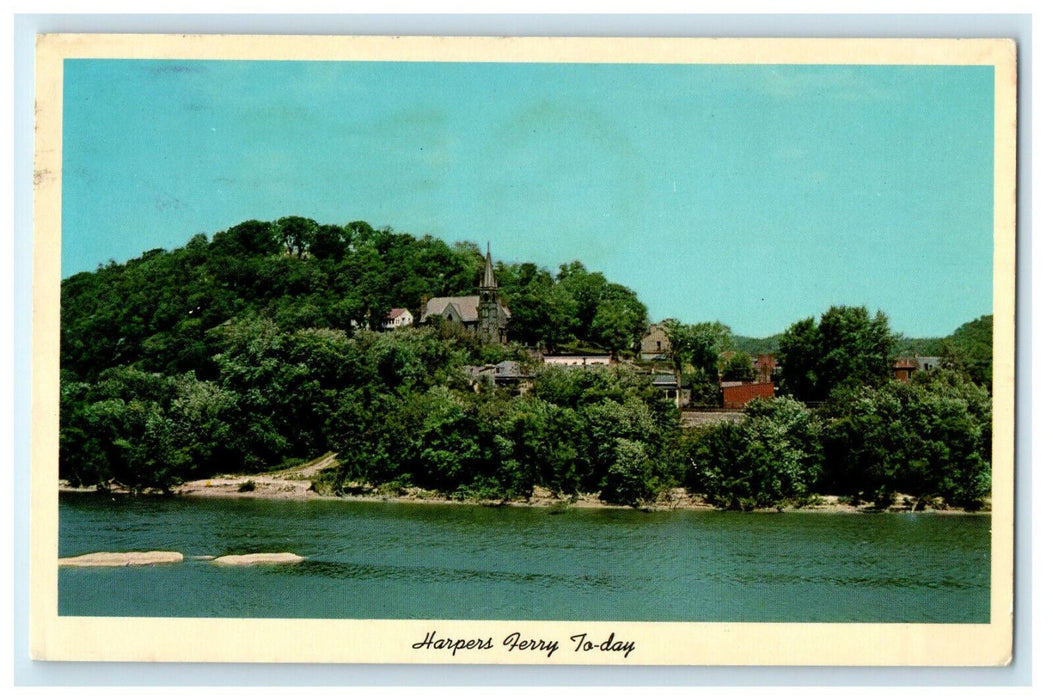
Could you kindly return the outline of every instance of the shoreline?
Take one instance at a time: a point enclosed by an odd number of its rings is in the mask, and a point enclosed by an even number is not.
[[[673,489],[661,495],[657,501],[636,507],[606,503],[596,494],[582,494],[575,497],[562,497],[541,487],[535,487],[531,497],[508,500],[482,499],[456,499],[436,492],[414,487],[395,493],[380,493],[373,489],[367,493],[338,495],[317,493],[312,487],[315,475],[337,464],[335,453],[328,453],[321,457],[287,469],[246,475],[224,475],[186,482],[172,489],[168,495],[187,498],[221,498],[304,501],[313,500],[434,505],[471,505],[487,507],[516,507],[547,508],[554,514],[573,509],[609,509],[640,510],[645,512],[682,510],[719,512],[724,510],[681,487]],[[990,506],[978,511],[966,511],[960,508],[926,506],[918,511],[912,508],[913,498],[905,494],[897,494],[895,502],[888,509],[876,510],[868,502],[852,505],[833,495],[816,496],[804,505],[762,508],[749,511],[756,513],[831,513],[854,514],[894,513],[958,514],[991,514]],[[98,493],[96,487],[71,487],[66,481],[59,481],[59,492]],[[129,488],[112,488],[111,493],[129,494]],[[143,495],[162,495],[159,490],[147,490]]]
[[[738,512],[732,510],[726,511],[681,488],[674,489],[655,502],[636,507],[606,503],[599,499],[597,494],[584,494],[574,498],[562,498],[538,487],[530,498],[509,500],[466,499],[460,500],[422,489],[412,488],[401,494],[368,493],[341,495],[323,495],[312,490],[310,479],[287,479],[272,473],[240,476],[224,476],[187,482],[171,490],[168,496],[184,498],[215,498],[290,501],[327,501],[437,505],[470,505],[486,507],[512,507],[545,508],[557,512],[575,509],[608,509],[637,510],[648,512],[687,510],[691,511]],[[894,505],[879,511],[866,502],[856,506],[840,501],[838,496],[818,496],[810,503],[800,506],[759,508],[749,511],[755,513],[786,513],[895,514],[978,515],[991,514],[990,508],[977,511],[966,511],[960,508],[936,508],[929,506],[916,510],[911,509],[909,496],[899,494]],[[60,480],[59,493],[100,493],[95,487],[73,487]],[[114,488],[111,493],[126,495],[132,492],[128,489]],[[143,495],[152,496],[163,495],[160,491],[148,490]],[[247,482],[254,484],[251,490],[242,490]]]

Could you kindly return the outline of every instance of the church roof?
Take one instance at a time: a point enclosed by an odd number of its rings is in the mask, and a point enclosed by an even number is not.
[[[438,297],[432,298],[427,301],[423,317],[442,314],[448,305],[452,305],[463,322],[472,322],[478,320],[478,307],[480,298],[477,294],[473,296],[453,297]]]
[[[433,315],[441,315],[448,305],[452,305],[459,316],[461,321],[465,323],[478,322],[478,308],[480,301],[480,295],[470,295],[472,296],[448,297],[435,297],[428,300],[425,306],[422,321]],[[510,311],[503,305],[498,305],[507,317],[511,317]]]

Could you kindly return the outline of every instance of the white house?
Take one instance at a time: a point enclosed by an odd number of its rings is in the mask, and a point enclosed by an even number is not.
[[[384,325],[384,330],[393,330],[399,328],[412,326],[414,319],[413,315],[406,309],[402,308],[392,308],[389,313]]]

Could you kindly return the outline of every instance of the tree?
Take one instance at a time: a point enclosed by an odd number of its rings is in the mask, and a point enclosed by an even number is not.
[[[530,263],[515,266],[498,266],[497,273],[503,296],[508,303],[511,314],[509,336],[524,343],[533,344],[540,343],[553,348],[572,339],[572,326],[575,320],[576,306],[572,295],[566,287],[557,284],[551,273]]]
[[[225,231],[216,233],[211,244],[214,251],[226,256],[236,257],[245,256],[261,256],[277,254],[280,250],[280,243],[273,223],[254,220],[249,220],[236,225]]]
[[[613,451],[613,460],[603,484],[601,496],[607,502],[625,505],[639,506],[654,500],[658,492],[658,481],[653,472],[652,461],[644,444],[638,441],[622,438],[616,438]]]
[[[992,383],[993,359],[993,315],[986,315],[962,325],[944,342],[942,367],[963,372],[973,383],[984,386],[990,390]]]
[[[835,391],[822,413],[827,425],[824,434],[825,486],[834,492],[872,501],[881,506],[888,505],[895,493],[908,493],[924,501],[942,497],[948,504],[972,508],[978,508],[990,490],[991,428],[991,400],[984,389],[951,372],[937,372],[913,383],[889,382],[880,387],[843,387]]]
[[[426,393],[413,395],[407,402],[408,410],[413,417],[411,430],[407,431],[407,442],[411,449],[402,463],[411,465],[415,471],[415,483],[426,488],[434,488],[449,493],[472,481],[480,473],[479,427],[467,401],[445,387],[431,387]]]
[[[329,260],[343,260],[349,253],[351,242],[351,235],[343,228],[333,225],[322,225],[317,228],[310,246],[310,253],[317,258]]]
[[[340,327],[347,329],[362,327],[380,329],[387,318],[388,311],[396,304],[388,280],[388,271],[381,255],[372,243],[364,242],[355,245],[354,251],[337,274],[340,286],[348,290],[334,305]]]
[[[210,475],[239,463],[240,457],[233,450],[232,422],[237,404],[237,396],[212,382],[197,380],[191,372],[175,378],[172,388],[171,399],[166,414],[185,449],[188,459],[178,476],[184,479]]]
[[[835,306],[825,312],[817,325],[812,317],[796,322],[784,334],[780,341],[778,359],[782,369],[782,386],[791,394],[800,400],[814,402],[825,400],[835,388],[843,384],[878,385],[888,381],[896,339],[890,331],[887,317],[879,310],[872,318],[865,307],[851,307]]]
[[[744,421],[740,423],[722,422],[706,428],[686,432],[684,452],[688,467],[687,478],[690,485],[720,507],[743,510],[775,506],[786,500],[799,500],[812,491],[820,474],[821,456],[818,425],[802,403],[786,398],[750,401],[746,408]]]
[[[350,222],[343,227],[348,236],[353,248],[357,248],[360,243],[372,242],[376,232],[374,228],[367,222],[358,220]]]
[[[318,227],[317,222],[308,218],[296,216],[291,216],[278,219],[275,223],[277,237],[283,247],[285,253],[301,258],[309,251],[314,240]]]
[[[541,485],[556,493],[576,494],[580,489],[588,467],[585,462],[586,442],[584,420],[577,411],[532,397],[524,397],[513,400],[504,417],[501,432],[512,445],[509,461],[514,461],[514,467],[521,475],[518,481],[524,485]]]
[[[708,322],[692,324],[684,324],[675,319],[668,319],[662,322],[670,341],[670,357],[674,366],[678,390],[683,386],[686,365],[690,365],[693,372],[690,378],[693,396],[697,398],[715,390],[718,377],[718,362],[720,353],[730,347],[731,339],[730,328],[719,322]]]
[[[62,380],[60,393],[59,475],[75,486],[104,486],[112,476],[107,450],[112,449],[112,438],[120,436],[109,430],[101,429],[99,423],[91,384],[73,381],[66,373]]]
[[[572,334],[581,341],[589,338],[589,332],[598,307],[603,297],[604,289],[607,283],[605,277],[599,273],[590,273],[579,260],[571,263],[561,265],[557,278],[559,285],[568,291],[573,299],[575,316],[571,329]]]
[[[695,370],[713,378],[717,376],[719,355],[730,347],[731,340],[730,329],[719,321],[690,324],[684,324],[672,320],[667,322],[667,330],[672,346],[671,351],[674,357],[674,363],[688,362]]]
[[[756,379],[757,373],[752,360],[748,354],[741,352],[737,352],[725,360],[721,360],[721,376],[724,381],[736,381],[751,382]]]
[[[588,440],[584,447],[588,466],[581,485],[588,491],[600,489],[602,498],[623,504],[634,504],[637,499],[627,497],[625,479],[630,479],[632,492],[643,500],[644,493],[637,490],[654,477],[664,463],[671,436],[658,423],[641,396],[631,395],[619,402],[608,398],[580,409]],[[643,455],[634,468],[629,462],[636,455]],[[646,489],[658,486],[656,481]],[[621,471],[612,475],[612,470]]]
[[[604,299],[598,306],[589,329],[589,339],[614,354],[633,352],[646,328],[646,307],[633,296],[626,295],[621,298]]]

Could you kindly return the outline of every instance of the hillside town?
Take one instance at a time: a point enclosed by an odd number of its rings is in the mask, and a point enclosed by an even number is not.
[[[983,508],[990,484],[991,316],[968,321],[947,338],[902,339],[882,311],[835,305],[768,338],[737,337],[721,322],[652,321],[635,291],[574,260],[552,272],[532,262],[503,263],[471,243],[450,244],[354,222],[341,226],[287,216],[274,222],[250,220],[208,237],[196,234],[181,249],[147,251],[137,259],[70,276],[62,285],[60,476],[72,487],[169,491],[186,482],[233,474],[283,473],[306,464],[325,464],[310,475],[309,491],[321,495],[404,493],[413,488],[453,499],[531,500],[538,489],[573,500],[586,494],[612,504],[641,506],[681,491],[714,507],[745,510],[808,502],[817,493],[884,508],[914,494],[913,507]],[[237,489],[254,490],[254,479],[243,479]]]
[[[528,348],[529,362],[506,360],[490,364],[469,366],[464,369],[477,385],[484,383],[518,390],[520,394],[528,393],[539,366],[582,367],[605,367],[620,364],[649,377],[652,385],[683,411],[722,411],[738,414],[751,400],[774,398],[778,390],[779,364],[775,352],[744,356],[741,351],[725,350],[719,354],[716,402],[710,397],[692,397],[691,389],[683,385],[672,358],[676,342],[670,337],[670,320],[649,324],[646,333],[638,338],[638,352],[631,356],[621,356],[613,352],[582,354],[547,352],[541,348]],[[390,308],[382,330],[389,331],[426,325],[444,325],[478,336],[483,342],[507,344],[511,311],[501,300],[489,245],[477,295],[431,297],[425,298],[416,316],[407,308]],[[890,375],[898,381],[909,382],[917,371],[932,371],[940,367],[940,357],[915,355],[896,357]]]

